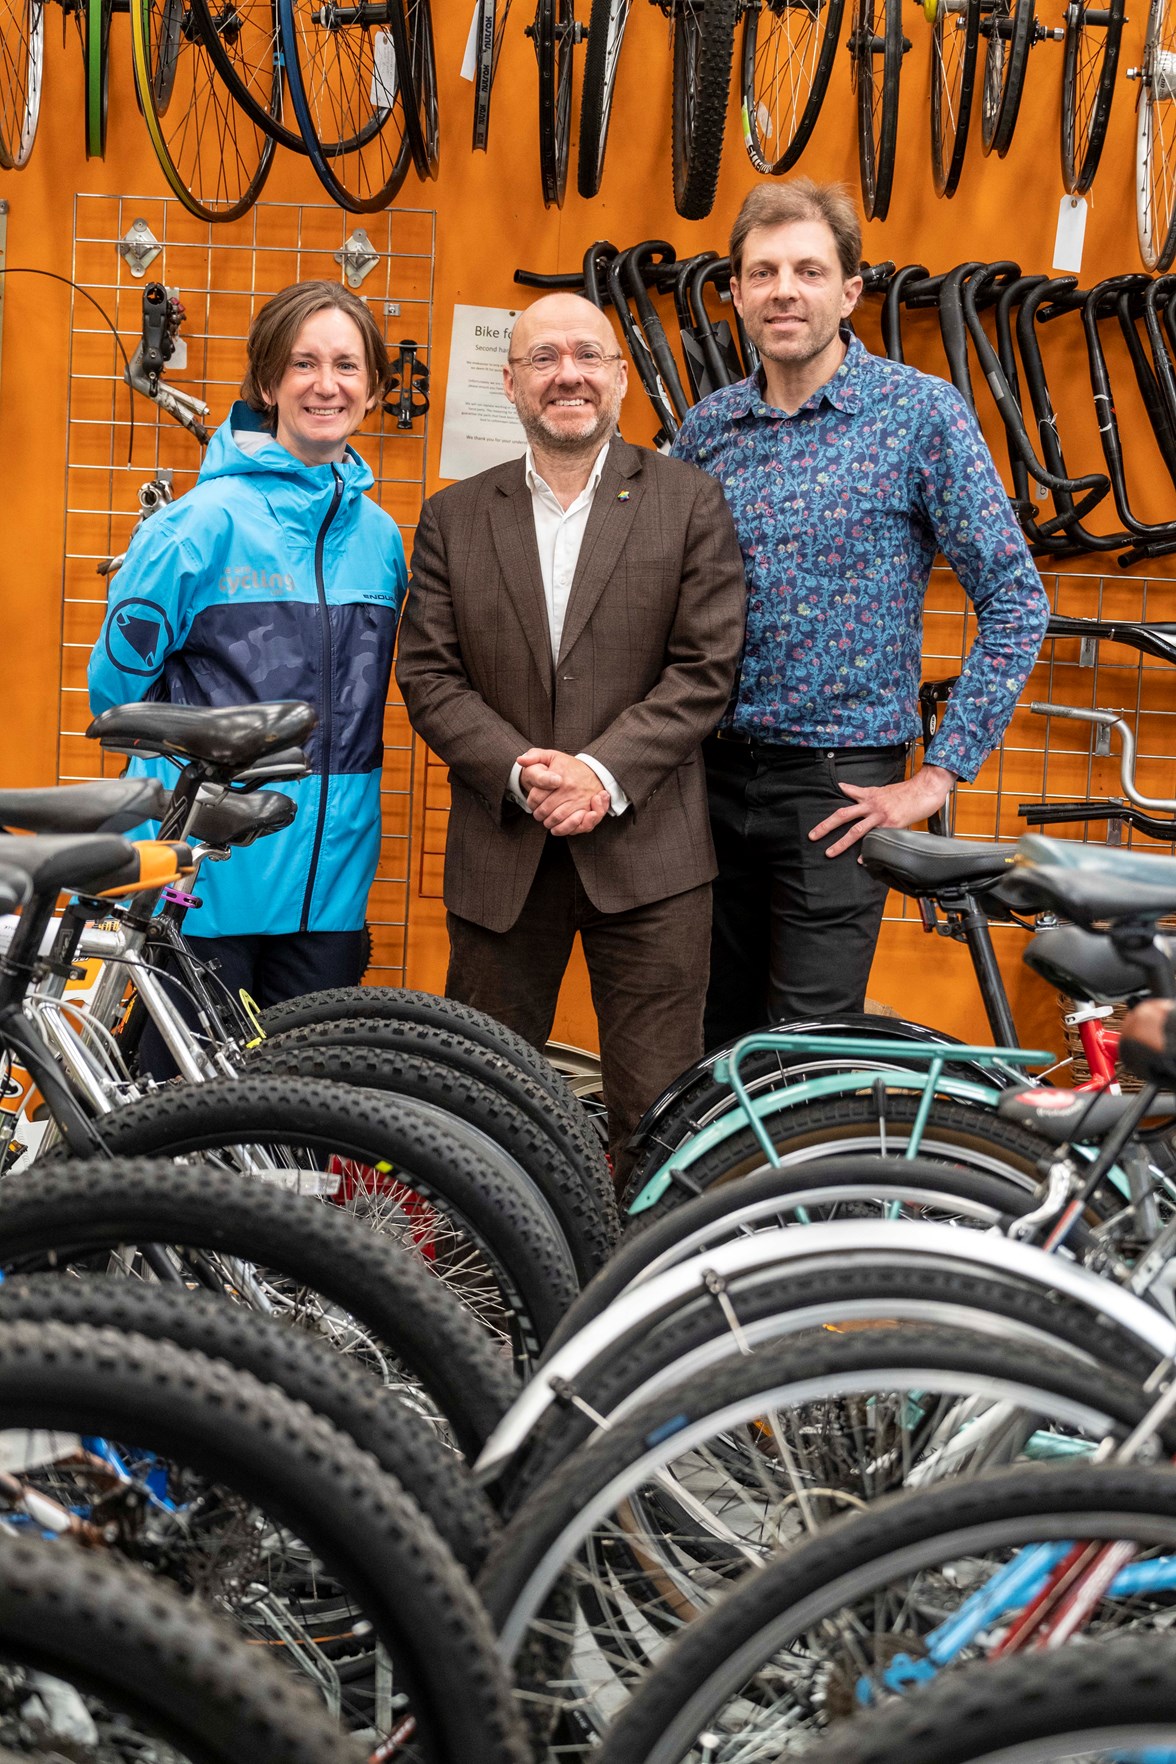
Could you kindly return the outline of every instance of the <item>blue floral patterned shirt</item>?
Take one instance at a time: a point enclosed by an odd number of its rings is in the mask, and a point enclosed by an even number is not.
[[[903,743],[917,736],[923,601],[935,555],[942,550],[976,609],[978,633],[925,759],[970,780],[1000,740],[1038,652],[1048,616],[1046,596],[986,444],[960,393],[945,381],[868,353],[859,339],[850,336],[846,357],[832,378],[791,415],[764,402],[755,376],[708,396],[687,415],[672,452],[718,477],[733,514],[743,552],[748,586],[746,642],[737,689],[722,725],[762,738],[811,746],[872,746]]]

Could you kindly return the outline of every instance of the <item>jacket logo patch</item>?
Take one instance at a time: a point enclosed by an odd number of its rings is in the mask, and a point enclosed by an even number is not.
[[[296,582],[291,574],[252,567],[230,568],[223,571],[217,585],[220,592],[230,596],[243,591],[253,591],[292,594],[296,592]]]
[[[103,643],[111,662],[122,673],[141,676],[154,676],[174,641],[173,629],[162,609],[152,601],[140,598],[129,598],[117,604],[112,610]]]

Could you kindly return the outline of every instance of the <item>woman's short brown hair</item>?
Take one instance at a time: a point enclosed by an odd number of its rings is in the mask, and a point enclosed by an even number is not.
[[[738,277],[741,273],[743,250],[748,236],[755,228],[769,228],[798,221],[823,220],[833,234],[844,279],[848,280],[860,274],[862,241],[861,224],[855,204],[846,187],[837,183],[819,184],[808,178],[800,177],[784,182],[767,182],[755,185],[744,200],[731,230],[729,251],[732,274]]]
[[[368,305],[341,285],[325,280],[309,280],[287,286],[264,304],[253,319],[247,339],[247,370],[240,390],[246,403],[266,421],[271,430],[276,430],[277,410],[268,395],[286,373],[297,337],[307,320],[320,311],[337,309],[353,320],[362,335],[370,395],[384,396],[393,375],[388,351]]]

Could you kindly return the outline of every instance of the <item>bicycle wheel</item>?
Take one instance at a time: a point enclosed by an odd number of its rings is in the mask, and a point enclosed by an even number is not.
[[[69,1756],[76,1760],[160,1757],[178,1757],[209,1764],[347,1764],[354,1756],[352,1741],[292,1676],[237,1638],[213,1613],[159,1581],[107,1554],[79,1550],[9,1530],[0,1559],[0,1656],[4,1663],[0,1710],[0,1739],[6,1760]],[[66,1698],[56,1711],[40,1705],[40,1727],[28,1704],[37,1671],[57,1680]],[[88,1721],[93,1735],[88,1744],[82,1736]],[[70,1723],[80,1708],[87,1720]]]
[[[902,55],[909,46],[902,35],[901,0],[857,0],[854,30],[849,40],[857,108],[859,164],[865,218],[885,220],[891,198],[896,145]]]
[[[86,84],[85,97],[85,134],[87,158],[105,158],[107,131],[109,66],[109,36],[114,0],[86,0],[83,41]]]
[[[996,152],[999,157],[1005,156],[1010,146],[1023,92],[1029,52],[1034,40],[1035,0],[998,0],[981,26],[986,40],[983,75],[982,104],[982,143],[985,154]]]
[[[651,1395],[581,1449],[516,1514],[487,1559],[479,1586],[528,1709],[546,1709],[548,1729],[604,1731],[622,1702],[638,1690],[684,1629],[699,1621],[748,1572],[793,1549],[840,1518],[910,1483],[923,1488],[1041,1453],[1093,1452],[1103,1438],[1124,1439],[1151,1406],[1141,1388],[1068,1359],[974,1335],[894,1328],[839,1337],[822,1330]],[[556,1751],[570,1760],[589,1755],[587,1736],[582,1753],[562,1739]],[[595,1646],[592,1659],[578,1640],[586,1634]]]
[[[519,1764],[518,1733],[484,1613],[431,1526],[396,1484],[327,1421],[234,1367],[139,1336],[79,1326],[13,1323],[0,1330],[0,1390],[6,1429],[30,1433],[19,1458],[24,1486],[58,1502],[128,1557],[147,1563],[188,1590],[213,1597],[238,1627],[328,1692],[347,1725],[386,1734],[412,1714],[423,1758],[489,1758]],[[396,1694],[388,1698],[372,1687],[376,1642],[384,1649]],[[126,1478],[113,1474],[100,1449],[77,1451],[76,1436],[116,1446]]]
[[[315,0],[278,0],[279,32],[293,109],[313,168],[334,201],[350,212],[373,212],[388,206],[401,188],[414,159],[413,136],[420,100],[411,89],[407,31],[402,0],[380,0],[370,8],[315,4]]]
[[[132,45],[136,90],[153,148],[170,187],[193,215],[210,222],[234,220],[246,213],[260,195],[272,164],[275,141],[238,107],[221,81],[191,13],[190,0],[131,0]],[[281,84],[274,80],[274,103],[280,103]]]
[[[934,11],[931,99],[931,152],[934,183],[937,195],[951,197],[957,188],[966,149],[974,89],[981,14],[981,0],[932,0]]]
[[[516,1382],[477,1324],[413,1256],[339,1209],[213,1167],[124,1162],[72,1163],[8,1177],[0,1187],[0,1241],[8,1277],[47,1267],[72,1276],[100,1256],[112,1275],[130,1274],[142,1264],[136,1251],[155,1244],[175,1252],[178,1272],[186,1285],[207,1284],[220,1266],[225,1272],[215,1289],[224,1300],[250,1304],[234,1262],[252,1267],[273,1315],[331,1347],[430,1420],[468,1456],[474,1456],[517,1392]]]
[[[1077,0],[1066,9],[1063,60],[1061,139],[1063,179],[1066,191],[1075,195],[1084,194],[1092,184],[1103,149],[1113,98],[1125,15],[1124,0],[1108,0],[1108,5],[1096,11]]]
[[[1176,85],[1171,69],[1176,65],[1176,11],[1168,0],[1151,0],[1138,98],[1135,172],[1138,239],[1142,258],[1147,267],[1163,273],[1171,266],[1176,249]]]
[[[744,10],[741,59],[742,121],[744,144],[753,167],[764,175],[781,175],[794,165],[806,146],[824,100],[838,44],[845,0],[767,0],[767,5]]]
[[[1140,1567],[1176,1549],[1176,1488],[1169,1469],[1070,1466],[1017,1468],[954,1484],[893,1496],[748,1576],[723,1604],[693,1626],[621,1715],[598,1755],[601,1764],[684,1764],[704,1756],[712,1764],[753,1756],[790,1758],[832,1721],[893,1697],[907,1661],[915,1663],[907,1684],[922,1676],[916,1664],[927,1656],[926,1639],[983,1587],[1014,1552],[1075,1538],[1129,1542]],[[1104,1596],[1094,1605],[1088,1629],[1096,1637],[1119,1629],[1136,1637],[1167,1621],[1171,1595],[1160,1591],[1150,1598]],[[947,1672],[985,1653],[991,1635],[972,1629],[970,1641],[957,1642]],[[714,1737],[705,1753],[698,1750],[703,1732]]]
[[[308,151],[300,131],[290,128],[283,119],[281,83],[283,77],[276,0],[238,0],[214,6],[213,0],[191,0],[192,18],[220,79],[247,116],[279,145],[302,155]]]
[[[44,40],[44,0],[4,0],[0,8],[0,169],[19,169],[25,165],[31,152],[38,124],[42,85]]]
[[[419,177],[426,180],[436,178],[439,170],[439,117],[434,35],[431,14],[431,0],[405,0],[406,40],[404,50],[411,76],[405,83],[415,102],[406,103],[406,126],[412,149],[413,161]]]
[[[412,1105],[358,1089],[337,1090],[333,1098],[312,1081],[269,1077],[183,1086],[129,1103],[101,1126],[107,1156],[195,1158],[240,1170],[251,1162],[297,1181],[303,1177],[328,1200],[347,1209],[373,1229],[415,1251],[423,1263],[477,1317],[491,1337],[529,1363],[579,1288],[566,1248],[540,1198],[522,1182],[505,1179]]]
[[[632,0],[592,0],[587,38],[581,101],[577,180],[578,194],[590,198],[598,193],[602,178],[618,61]]]
[[[574,46],[579,34],[574,12],[574,0],[537,0],[535,19],[527,31],[533,41],[538,68],[540,176],[545,206],[562,207],[565,195],[570,145]]]
[[[674,199],[676,211],[687,219],[705,218],[713,208],[724,142],[738,0],[673,0],[671,11],[673,70],[672,141]]]

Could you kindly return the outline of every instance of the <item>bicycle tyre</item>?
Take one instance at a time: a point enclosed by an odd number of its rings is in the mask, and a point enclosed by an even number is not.
[[[1176,11],[1168,0],[1150,0],[1138,102],[1135,175],[1138,237],[1142,260],[1149,269],[1166,273],[1176,254],[1176,138],[1166,126],[1166,100],[1156,94],[1156,81],[1176,45]]]
[[[574,0],[537,0],[534,22],[529,29],[533,39],[537,63],[539,112],[538,129],[540,172],[544,206],[562,208],[565,195],[570,148],[573,74],[573,54],[576,32]]]
[[[1114,94],[1125,14],[1124,0],[1110,0],[1097,25],[1088,24],[1083,0],[1066,10],[1063,55],[1061,147],[1064,190],[1075,196],[1088,192],[1098,168],[1106,136]],[[1092,32],[1099,33],[1093,51],[1089,47]]]
[[[107,133],[109,75],[109,38],[114,0],[86,0],[84,20],[83,46],[86,84],[85,91],[85,147],[87,159],[105,157]]]
[[[1047,1470],[1020,1467],[964,1482],[884,1498],[868,1512],[833,1528],[746,1579],[727,1601],[690,1630],[621,1715],[598,1755],[602,1764],[679,1764],[687,1731],[709,1720],[753,1660],[786,1648],[803,1623],[810,1635],[823,1614],[840,1611],[872,1590],[879,1599],[888,1576],[909,1575],[947,1547],[955,1560],[1055,1537],[1128,1538],[1176,1547],[1176,1482],[1168,1470],[1102,1466],[1069,1466]]]
[[[416,103],[406,106],[406,127],[411,146],[413,164],[421,181],[436,180],[439,170],[440,137],[435,45],[431,13],[431,0],[406,0],[405,10],[406,40],[405,47],[410,73],[408,85]]]
[[[587,39],[581,97],[577,177],[578,194],[590,199],[599,192],[602,180],[618,60],[633,0],[592,0]]]
[[[273,84],[283,78],[276,0],[234,0],[234,5],[213,15],[211,0],[191,0],[192,18],[220,79],[247,116],[280,146],[304,156],[308,151],[300,130],[292,129],[282,120],[281,94],[274,95]]]
[[[1004,158],[1010,147],[1023,92],[1029,52],[1034,40],[1035,0],[998,0],[988,19],[983,78],[982,116],[982,143],[985,154],[995,153]]]
[[[173,1088],[128,1104],[101,1125],[105,1154],[112,1157],[183,1157],[214,1149],[277,1145],[350,1160],[369,1172],[397,1171],[395,1180],[458,1230],[458,1275],[475,1277],[466,1295],[501,1307],[521,1358],[531,1360],[579,1288],[565,1246],[533,1190],[501,1178],[435,1123],[407,1105],[376,1093],[348,1089],[324,1098],[321,1086],[306,1080],[242,1078]],[[495,1296],[468,1262],[471,1246],[494,1282]],[[414,1230],[394,1196],[387,1196],[402,1225]],[[438,1275],[443,1271],[440,1257],[428,1264]]]
[[[221,1360],[321,1415],[389,1473],[425,1513],[459,1564],[472,1575],[483,1561],[497,1527],[489,1503],[454,1454],[446,1449],[428,1423],[404,1402],[390,1402],[376,1382],[309,1337],[268,1317],[199,1292],[171,1290],[158,1285],[90,1276],[67,1279],[46,1275],[11,1278],[0,1285],[0,1328],[12,1322],[55,1323],[113,1329]]]
[[[957,189],[966,151],[975,85],[981,15],[981,0],[964,0],[963,32],[959,30],[958,6],[949,5],[949,0],[938,0],[934,22],[931,82],[931,153],[934,185],[938,196],[950,198]]]
[[[5,0],[0,12],[0,55],[6,76],[0,87],[0,169],[14,170],[23,168],[31,154],[38,126],[42,87],[44,55],[44,0]]]
[[[347,1764],[354,1756],[352,1745],[318,1702],[289,1674],[245,1645],[219,1617],[155,1578],[118,1560],[24,1535],[7,1537],[0,1562],[0,1652],[6,1659],[75,1683],[165,1735],[183,1757],[203,1759],[204,1764]]]
[[[656,1392],[585,1444],[518,1510],[488,1556],[478,1586],[527,1706],[598,1728],[602,1712],[639,1688],[680,1629],[702,1618],[750,1566],[755,1572],[804,1540],[807,1528],[788,1526],[797,1486],[780,1462],[789,1448],[797,1481],[809,1485],[808,1522],[818,1531],[919,1472],[922,1451],[938,1449],[937,1431],[894,1413],[933,1394],[941,1407],[972,1397],[1014,1405],[1030,1430],[1060,1423],[1095,1445],[1108,1434],[1121,1441],[1146,1416],[1153,1400],[1136,1384],[1069,1358],[962,1333],[886,1328],[834,1337],[822,1332]],[[595,1671],[583,1660],[574,1676],[551,1668],[554,1649],[569,1657],[580,1625],[593,1629],[592,1610],[612,1612],[598,1624],[609,1640]],[[830,1420],[843,1424],[845,1452],[825,1450],[821,1430]],[[969,1465],[955,1471],[955,1479],[984,1473]],[[1169,1424],[1164,1446],[1176,1445],[1176,1430]],[[702,1512],[687,1506],[694,1487]],[[645,1646],[627,1646],[640,1630]]]
[[[615,1193],[602,1148],[580,1103],[570,1095],[567,1108],[561,1106],[559,1094],[512,1058],[467,1035],[462,1026],[378,1015],[323,1021],[269,1035],[263,1046],[312,1046],[318,1048],[372,1048],[396,1054],[414,1055],[451,1068],[499,1090],[554,1142],[587,1183],[610,1230],[616,1217]]]
[[[857,103],[859,165],[864,212],[867,219],[886,219],[892,191],[897,135],[900,80],[904,47],[900,0],[857,0],[855,27],[849,43],[852,54]],[[879,4],[883,10],[883,33],[880,39],[875,31]],[[879,56],[882,64],[880,79],[875,72]]]
[[[476,1132],[475,1147],[485,1155],[504,1153],[508,1165],[542,1194],[557,1222],[582,1285],[607,1261],[617,1236],[615,1211],[607,1223],[601,1212],[598,1194],[547,1133],[493,1085],[419,1056],[367,1048],[321,1047],[316,1041],[296,1042],[283,1036],[272,1046],[265,1042],[249,1059],[250,1073],[271,1072],[370,1089],[442,1110],[448,1122],[459,1121]]]
[[[744,10],[741,53],[741,115],[744,144],[753,167],[763,175],[783,175],[797,162],[810,138],[826,94],[840,36],[845,0],[813,0],[807,5],[795,5],[783,0],[779,4]]]
[[[235,220],[247,213],[261,193],[273,163],[274,139],[241,111],[220,79],[198,30],[191,23],[190,0],[130,0],[135,89],[151,143],[168,184],[191,214],[210,222]],[[280,103],[281,85],[275,80],[275,103]]]
[[[7,1427],[96,1436],[142,1444],[246,1498],[295,1532],[363,1612],[409,1690],[426,1758],[494,1757],[506,1764],[522,1764],[518,1731],[505,1678],[496,1664],[488,1623],[465,1579],[433,1529],[399,1487],[322,1418],[236,1369],[171,1345],[111,1330],[13,1322],[0,1332],[0,1396]]]
[[[780,1274],[768,1268],[728,1287],[727,1295],[739,1325],[738,1337],[705,1285],[673,1309],[612,1340],[603,1354],[577,1372],[574,1395],[591,1411],[606,1417],[636,1401],[648,1385],[683,1381],[724,1358],[731,1363],[746,1350],[825,1323],[921,1322],[929,1325],[997,1331],[1075,1355],[1141,1384],[1155,1369],[1155,1356],[1106,1318],[1060,1297],[960,1265],[943,1267],[906,1260],[892,1268],[878,1268],[857,1258],[850,1269],[795,1266]],[[506,1518],[596,1430],[590,1415],[563,1395],[538,1421],[496,1480],[495,1503]]]
[[[387,987],[336,988],[309,994],[264,1010],[260,1019],[266,1035],[342,1020],[353,1021],[365,1018],[389,1019],[448,1030],[516,1064],[546,1090],[554,1107],[579,1137],[585,1154],[594,1154],[604,1182],[609,1178],[598,1142],[572,1089],[540,1051],[488,1014],[454,1000],[427,993]]]
[[[704,219],[713,207],[724,145],[738,0],[675,0],[672,13],[673,49],[672,150],[675,211],[687,219]]]
[[[400,190],[415,159],[414,131],[419,125],[420,96],[410,91],[411,59],[402,0],[387,0],[387,28],[372,29],[363,19],[361,8],[351,9],[352,17],[337,26],[322,22],[329,11],[310,0],[277,0],[280,41],[292,107],[313,169],[334,202],[351,213],[378,212],[389,205]]]
[[[212,1251],[274,1270],[319,1293],[366,1329],[378,1344],[422,1386],[466,1456],[474,1456],[517,1392],[517,1385],[479,1327],[417,1260],[339,1209],[212,1168],[182,1169],[166,1163],[123,1163],[42,1164],[0,1183],[0,1256],[8,1277],[48,1266],[64,1270],[76,1259],[128,1245],[157,1244]]]

